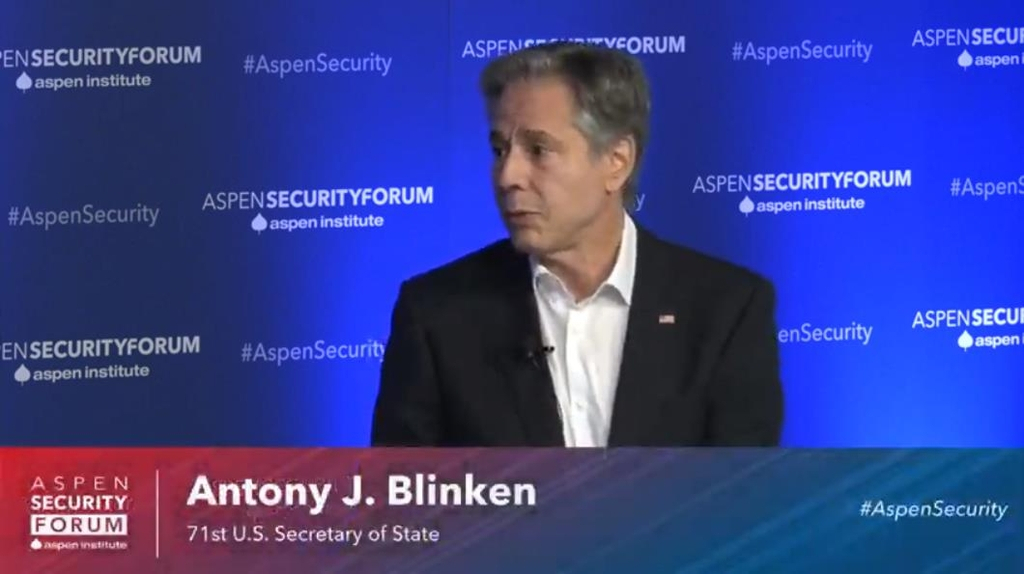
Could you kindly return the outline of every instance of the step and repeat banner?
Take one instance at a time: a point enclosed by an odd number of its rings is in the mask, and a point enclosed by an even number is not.
[[[1024,198],[1024,5],[1014,0],[978,2],[663,2],[659,0],[523,0],[517,5],[466,0],[268,1],[249,6],[192,0],[163,5],[112,0],[97,3],[8,2],[0,15],[0,357],[0,443],[33,445],[366,445],[390,314],[400,281],[503,236],[491,192],[486,124],[476,78],[489,60],[515,49],[556,39],[574,39],[626,50],[644,61],[653,89],[652,139],[642,172],[638,222],[664,237],[754,269],[775,281],[787,416],[783,443],[802,446],[1024,446],[1024,258],[1020,251]]]

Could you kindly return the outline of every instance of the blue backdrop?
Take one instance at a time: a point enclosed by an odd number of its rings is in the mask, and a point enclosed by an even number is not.
[[[365,445],[393,300],[401,280],[503,236],[490,191],[487,131],[475,82],[487,60],[535,41],[569,38],[601,43],[638,54],[650,74],[654,102],[652,140],[643,167],[638,221],[662,236],[755,269],[775,281],[787,412],[784,443],[796,446],[1024,446],[1024,260],[1019,249],[1024,197],[1024,5],[1015,0],[977,2],[710,2],[522,0],[517,4],[460,0],[259,2],[257,7],[194,0],[163,4],[109,0],[91,3],[5,3],[0,12],[0,230],[0,443],[13,444]]]

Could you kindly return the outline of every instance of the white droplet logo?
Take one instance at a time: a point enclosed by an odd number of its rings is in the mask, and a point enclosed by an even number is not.
[[[251,228],[259,234],[263,231],[267,229],[268,225],[267,220],[260,214],[256,214],[258,215],[252,220],[251,224]]]
[[[32,87],[32,82],[31,78],[24,71],[16,80],[16,87],[21,90],[25,93],[29,89]]]
[[[31,379],[31,374],[30,370],[26,368],[26,366],[22,364],[14,373],[14,378],[16,382],[23,384]]]
[[[30,544],[30,548],[33,550],[39,550],[41,549],[43,545],[42,544],[38,539],[34,539]]]
[[[958,65],[959,65],[966,71],[967,68],[973,65],[973,58],[971,54],[965,49],[959,56],[957,60]]]
[[[973,337],[965,330],[959,337],[957,341],[959,346],[965,351],[970,348],[974,345]]]
[[[739,204],[739,211],[745,215],[748,215],[754,211],[754,204],[749,197],[745,197]]]

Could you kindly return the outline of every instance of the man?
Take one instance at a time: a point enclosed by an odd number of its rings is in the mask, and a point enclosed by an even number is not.
[[[481,79],[488,113],[496,200],[510,237],[403,283],[395,305],[370,440],[379,446],[773,446],[779,444],[783,405],[775,336],[773,287],[767,280],[733,265],[663,241],[636,224],[628,212],[636,192],[638,166],[646,143],[650,105],[647,82],[639,62],[622,52],[572,43],[552,43],[516,52],[490,63]]]

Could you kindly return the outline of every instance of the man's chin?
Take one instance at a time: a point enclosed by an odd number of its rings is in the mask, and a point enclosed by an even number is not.
[[[509,235],[510,241],[516,250],[523,253],[535,255],[545,252],[545,244],[540,234],[533,230],[527,230],[510,230]]]

